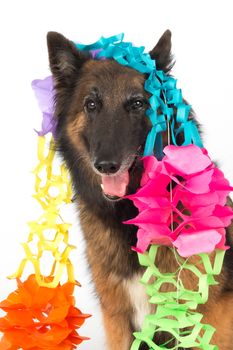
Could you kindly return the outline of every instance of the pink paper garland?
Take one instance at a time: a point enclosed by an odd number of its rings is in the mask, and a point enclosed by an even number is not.
[[[126,197],[133,201],[135,205],[139,210],[138,216],[133,219],[127,221],[124,223],[137,225],[139,228],[137,235],[138,240],[135,249],[141,253],[145,252],[150,244],[158,244],[172,246],[176,247],[180,255],[184,257],[188,257],[194,254],[207,253],[211,252],[216,248],[225,250],[228,246],[225,246],[225,228],[230,225],[233,216],[233,212],[231,208],[225,206],[227,196],[233,188],[225,178],[223,173],[215,166],[210,159],[206,150],[194,145],[184,146],[175,146],[171,145],[164,148],[165,157],[159,162],[154,156],[143,157],[144,167],[144,173],[141,182],[141,188],[134,194]]]

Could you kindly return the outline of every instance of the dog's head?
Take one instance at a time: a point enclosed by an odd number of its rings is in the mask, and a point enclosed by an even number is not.
[[[50,65],[54,80],[56,96],[55,115],[58,120],[57,133],[57,142],[76,182],[75,176],[82,172],[81,167],[86,169],[82,176],[92,178],[91,183],[96,183],[108,199],[117,199],[134,190],[132,175],[136,178],[135,166],[138,162],[138,156],[142,155],[146,137],[151,127],[146,111],[148,107],[148,95],[144,89],[145,76],[134,69],[122,66],[112,59],[100,60],[94,60],[83,52],[78,50],[75,45],[60,34],[51,31],[47,36]],[[167,72],[171,67],[171,31],[166,31],[149,55],[156,60],[157,68]]]

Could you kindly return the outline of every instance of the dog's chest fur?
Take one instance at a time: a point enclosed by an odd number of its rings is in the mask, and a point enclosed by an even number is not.
[[[129,227],[125,224],[125,230],[118,226],[112,227],[110,218],[106,216],[105,221],[102,220],[84,205],[79,204],[80,220],[84,235],[86,240],[87,254],[88,261],[90,265],[93,278],[102,308],[111,314],[118,312],[125,312],[129,316],[133,330],[138,330],[141,328],[145,315],[151,313],[151,308],[146,293],[146,289],[144,285],[140,283],[143,271],[138,262],[137,253],[132,250],[131,247],[136,237],[135,231],[133,227]],[[131,235],[133,236],[130,242]]]
[[[126,292],[129,296],[130,302],[132,306],[133,312],[132,311],[131,321],[135,330],[139,331],[142,327],[145,316],[151,313],[151,305],[149,304],[148,297],[146,293],[146,288],[141,282],[140,284],[140,280],[142,276],[141,274],[137,274],[130,279],[125,280],[124,285],[125,283]]]

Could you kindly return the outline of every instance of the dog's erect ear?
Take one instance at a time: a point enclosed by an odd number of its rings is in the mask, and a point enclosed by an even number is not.
[[[170,30],[166,30],[159,40],[155,47],[149,52],[150,55],[152,59],[156,60],[156,65],[157,69],[162,70],[166,72],[170,71],[174,64],[173,59],[173,57],[171,53],[171,32]]]
[[[48,32],[47,37],[48,52],[49,54],[50,68],[56,82],[65,83],[65,84],[71,82],[74,73],[77,73],[85,61],[89,58],[83,53],[77,49],[73,42],[67,39],[62,35],[56,32]]]

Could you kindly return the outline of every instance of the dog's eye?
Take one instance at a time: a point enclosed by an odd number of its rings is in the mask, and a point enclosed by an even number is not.
[[[141,99],[138,99],[130,101],[130,106],[129,106],[131,110],[139,110],[143,108],[144,106],[144,101]]]
[[[143,101],[139,100],[138,100],[134,101],[134,102],[132,106],[133,108],[138,109],[136,108],[141,108],[143,105]]]
[[[94,111],[97,107],[97,105],[95,101],[93,100],[88,100],[87,102],[86,100],[85,106],[88,111]]]

